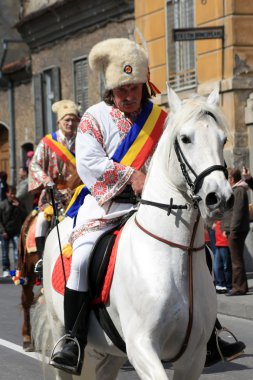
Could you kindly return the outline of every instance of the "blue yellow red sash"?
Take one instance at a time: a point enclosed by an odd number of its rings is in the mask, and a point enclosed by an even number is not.
[[[50,148],[53,152],[55,152],[58,157],[63,161],[64,161],[65,163],[70,162],[75,168],[76,164],[75,154],[66,147],[57,141],[57,136],[55,132],[53,134],[49,134],[44,137],[43,140]]]
[[[166,112],[156,105],[149,101],[139,115],[125,138],[121,143],[111,158],[114,161],[126,166],[130,166],[138,170],[142,167],[156,145],[162,133],[165,120],[167,116]],[[73,217],[77,214],[79,208],[82,204],[85,196],[90,192],[85,185],[81,185],[76,190],[66,211],[66,215]]]

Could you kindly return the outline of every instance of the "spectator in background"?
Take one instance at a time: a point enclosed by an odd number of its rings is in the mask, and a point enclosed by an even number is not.
[[[26,167],[20,167],[19,172],[19,182],[17,186],[16,197],[23,205],[25,208],[28,215],[32,210],[33,208],[33,195],[29,192],[28,191],[28,168]]]
[[[230,252],[228,244],[228,239],[225,232],[222,231],[220,227],[221,222],[217,221],[214,226],[216,246],[214,258],[214,273],[216,284],[216,292],[220,294],[225,293],[230,291],[232,287],[232,269]]]
[[[206,226],[206,228],[210,238],[210,247],[213,253],[214,255],[215,253],[215,232],[213,226],[212,227],[208,226]]]
[[[9,186],[6,195],[6,199],[0,202],[0,231],[2,251],[2,255],[3,275],[5,277],[9,276],[10,268],[9,250],[9,246],[10,240],[14,245],[14,264],[17,259],[17,246],[18,236],[20,232],[21,228],[26,216],[26,212],[24,207],[17,199],[15,195],[16,190],[14,186]]]
[[[6,199],[6,193],[8,189],[7,178],[7,173],[3,171],[0,171],[0,201],[4,201],[2,200]]]
[[[29,170],[30,163],[34,155],[34,151],[28,151],[26,155],[27,158],[26,165]]]
[[[236,168],[232,169],[228,169],[229,175],[228,179],[233,190],[235,200],[233,208],[228,212],[225,215],[221,223],[221,230],[227,233],[231,256],[232,266],[232,288],[227,295],[232,296],[243,295],[248,292],[248,286],[243,255],[244,251],[244,246],[246,237],[249,231],[249,208],[247,191],[248,187],[247,183],[242,179],[240,170]]]
[[[253,191],[253,177],[252,177],[250,172],[248,168],[244,166],[243,165],[242,176],[242,177],[244,180]]]

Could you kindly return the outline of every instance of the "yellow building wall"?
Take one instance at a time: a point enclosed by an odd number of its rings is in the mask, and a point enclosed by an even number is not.
[[[135,0],[135,14],[136,28],[139,30],[143,37],[147,46],[149,58],[150,76],[152,82],[163,92],[166,90],[166,42],[165,19],[165,4],[164,0]],[[136,36],[138,42],[142,44],[142,42],[137,31]]]
[[[246,62],[248,66],[253,66],[253,58],[252,54],[253,38],[249,38],[253,33],[253,2],[246,0],[227,0],[223,1],[217,0],[208,1],[202,4],[201,0],[196,0],[196,27],[202,27],[219,26],[224,25],[225,40],[224,41],[224,51],[221,39],[196,41],[198,80],[199,84],[216,80],[229,78],[234,75],[234,69],[236,65],[235,58],[235,54],[239,55],[240,59]],[[209,65],[207,66],[208,61]]]

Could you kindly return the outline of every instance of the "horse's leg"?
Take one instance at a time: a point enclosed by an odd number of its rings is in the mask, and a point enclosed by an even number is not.
[[[200,347],[195,350],[191,354],[190,358],[186,359],[183,355],[173,366],[174,370],[174,375],[173,380],[198,380],[200,377],[203,370],[206,356],[206,350]]]
[[[22,329],[23,343],[23,347],[25,351],[34,351],[34,348],[31,337],[30,311],[30,309],[34,299],[34,294],[33,289],[36,278],[34,271],[34,266],[38,259],[38,255],[35,253],[31,254],[27,254],[26,259],[27,259],[26,268],[26,276],[28,279],[28,284],[22,286],[21,302],[23,310],[24,315],[24,319]]]
[[[60,370],[54,369],[54,370],[56,374],[56,380],[73,380],[73,376],[72,375]],[[81,376],[80,380],[83,378]]]
[[[120,369],[127,359],[126,357],[120,357],[104,353],[101,353],[95,350],[90,347],[86,351],[86,357],[85,355],[87,361],[82,374],[84,373],[84,379],[91,380],[116,380],[118,373]]]
[[[130,336],[130,340],[126,341],[127,347],[127,352],[129,360],[134,367],[141,380],[168,380],[168,378],[162,364],[158,354],[155,349],[150,339],[144,336],[137,336],[135,332],[135,335]]]
[[[23,310],[23,317],[24,317],[22,329],[23,343],[23,347],[25,351],[34,351],[34,348],[31,339],[31,334],[30,313],[30,308],[32,304],[34,296],[33,289],[33,284],[22,285],[22,287],[21,302]]]

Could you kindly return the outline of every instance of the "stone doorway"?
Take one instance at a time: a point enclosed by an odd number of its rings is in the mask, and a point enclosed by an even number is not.
[[[0,171],[3,171],[7,173],[8,175],[8,180],[10,177],[10,167],[9,148],[9,134],[8,130],[6,126],[0,123]]]

